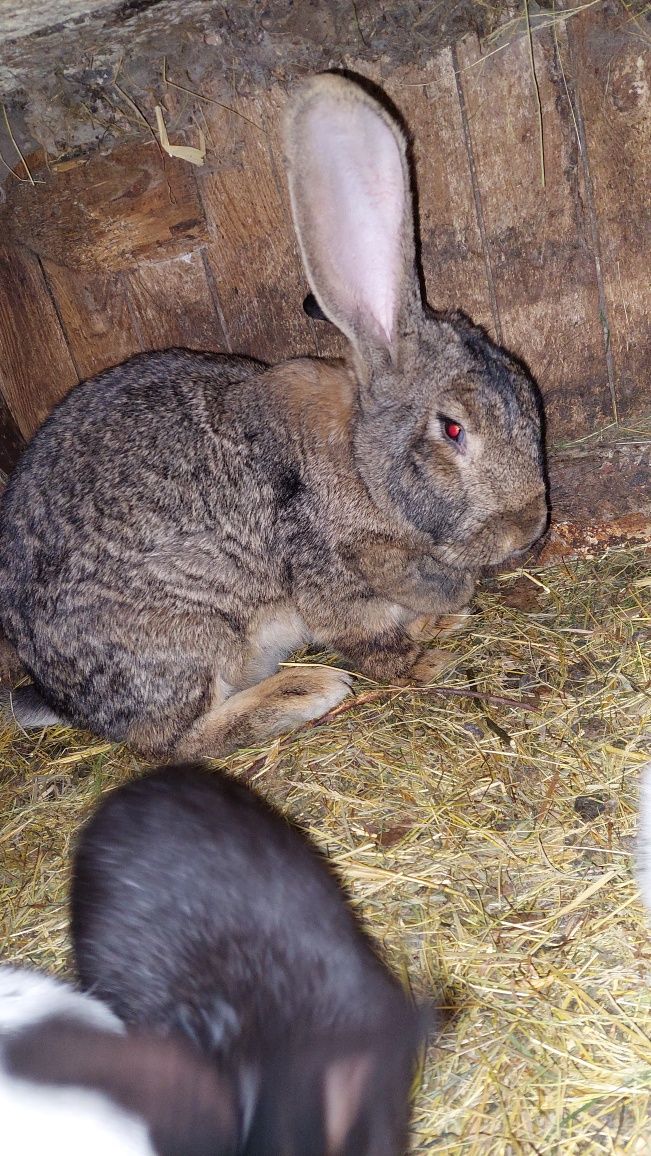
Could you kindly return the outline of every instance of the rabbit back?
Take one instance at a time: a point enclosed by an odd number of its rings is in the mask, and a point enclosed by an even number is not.
[[[128,1023],[150,1023],[159,1017],[169,1029],[184,1015],[198,1037],[210,1030],[216,1050],[238,1040],[270,1041],[298,1028],[307,1035],[324,1027],[372,1029],[379,1008],[400,1014],[408,1001],[379,960],[342,897],[339,882],[304,836],[241,784],[195,766],[161,770],[110,795],[82,832],[75,855],[72,888],[72,932],[81,983],[104,999]]]
[[[81,832],[74,861],[72,889],[72,938],[81,985],[98,993],[128,1024],[151,1027],[165,1035],[181,1034],[222,1065],[249,1075],[246,1156],[305,1156],[398,1156],[405,1143],[415,1059],[424,1031],[423,1015],[377,957],[324,860],[300,832],[242,784],[196,765],[162,769],[111,793]]]
[[[147,717],[163,748],[184,731],[212,694],[216,670],[234,660],[242,645],[243,608],[274,589],[274,576],[268,564],[269,510],[274,491],[253,453],[218,434],[220,412],[233,385],[264,368],[252,361],[173,350],[139,357],[73,389],[51,415],[27,449],[7,487],[0,513],[0,603],[3,628],[47,703],[61,716],[118,740],[126,738],[134,724]]]

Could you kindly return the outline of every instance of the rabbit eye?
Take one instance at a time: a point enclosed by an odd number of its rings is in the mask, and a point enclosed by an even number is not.
[[[442,416],[441,419],[445,435],[450,440],[459,446],[463,445],[465,438],[465,432],[463,426],[452,419]]]

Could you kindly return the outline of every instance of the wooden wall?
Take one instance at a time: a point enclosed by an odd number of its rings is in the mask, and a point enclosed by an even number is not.
[[[349,68],[378,82],[402,112],[414,136],[423,266],[431,305],[462,307],[531,365],[546,396],[558,541],[563,548],[650,533],[651,524],[651,45],[638,38],[635,25],[605,4],[584,8],[533,33],[534,67],[526,34],[503,40],[483,53],[473,37],[435,56],[421,69],[350,59]],[[44,183],[10,182],[0,214],[0,469],[8,472],[22,442],[30,438],[54,402],[77,381],[140,350],[176,345],[250,353],[265,359],[338,352],[339,338],[329,326],[306,318],[300,307],[307,288],[293,237],[280,155],[279,128],[285,93],[279,88],[237,101],[235,113],[206,100],[197,101],[197,119],[205,131],[208,154],[203,169],[163,156],[156,143],[125,145],[108,156],[95,154],[33,173]]]

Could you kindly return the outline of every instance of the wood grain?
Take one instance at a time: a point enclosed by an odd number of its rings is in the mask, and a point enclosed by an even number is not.
[[[598,556],[608,547],[649,542],[651,538],[651,447],[647,441],[622,438],[618,429],[613,428],[595,444],[590,442],[556,452],[551,459],[552,489],[551,497],[554,510],[554,521],[539,560],[541,564],[552,564],[560,559],[584,555]]]
[[[80,378],[86,378],[110,366],[118,364],[138,352],[175,346],[219,351],[225,349],[225,338],[211,292],[201,250],[165,261],[140,265],[129,271],[104,274],[76,273],[50,262],[44,262],[47,279],[56,301],[63,328]]]
[[[612,414],[591,223],[586,201],[580,146],[552,31],[537,31],[535,38],[535,78],[533,74],[526,35],[511,41],[504,49],[482,58],[475,37],[467,38],[458,48],[460,76],[499,317],[505,344],[529,363],[544,392],[552,440],[578,438],[609,422]],[[536,85],[540,96],[544,150],[544,186]]]
[[[0,391],[22,436],[27,440],[43,421],[52,407],[79,379],[69,351],[38,259],[26,250],[1,246],[0,251]]]
[[[6,204],[0,210],[0,231],[7,240],[28,245],[33,252],[69,268],[101,273],[127,268],[138,262],[145,262],[188,252],[205,242],[206,229],[191,166],[185,162],[162,157],[154,141],[120,146],[107,158],[94,153],[84,161],[62,171],[34,171],[43,184],[12,183],[8,188]]]
[[[257,97],[233,102],[246,119],[211,105],[205,107],[207,144],[216,163],[197,172],[197,180],[210,232],[207,253],[231,350],[274,361],[293,355],[317,352],[312,321],[303,314],[302,302],[308,288],[296,250],[281,165],[279,135],[285,94],[278,88]]]
[[[82,270],[74,271],[45,259],[43,266],[50,289],[55,299],[65,336],[80,379],[84,379],[108,367],[119,363],[143,348],[140,331],[129,300],[124,277],[121,273],[90,273]]]
[[[212,294],[201,250],[166,261],[140,266],[125,275],[125,288],[128,310],[139,333],[143,349],[156,349],[178,346],[201,350],[226,351],[226,340]]]
[[[477,322],[494,331],[494,321],[487,278],[487,267],[475,205],[472,176],[464,139],[464,129],[451,50],[437,53],[422,69],[413,65],[384,70],[380,67],[371,69],[360,60],[353,63],[354,70],[378,83],[393,102],[404,119],[412,140],[413,158],[416,179],[421,261],[429,303],[439,309],[463,309]]]
[[[572,64],[575,68],[585,133],[586,153],[593,191],[604,298],[604,307],[613,362],[613,383],[619,420],[632,423],[650,413],[651,287],[651,44],[628,13],[601,4],[594,11],[576,14],[568,24]]]

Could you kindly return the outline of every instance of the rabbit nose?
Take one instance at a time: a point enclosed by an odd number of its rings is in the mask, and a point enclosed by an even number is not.
[[[547,532],[550,518],[549,512],[546,507],[544,513],[533,517],[523,528],[521,544],[513,553],[518,556],[528,553],[531,549],[537,545]]]
[[[550,516],[549,510],[545,509],[544,513],[539,517],[537,525],[532,537],[530,545],[532,546],[539,542],[540,539],[545,536],[549,528]]]
[[[537,542],[546,532],[549,526],[550,514],[547,501],[546,494],[539,494],[529,502],[522,512],[523,517],[521,522],[522,530],[523,546],[528,549]]]

